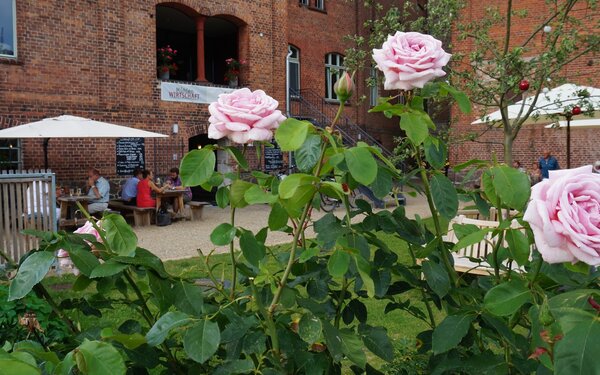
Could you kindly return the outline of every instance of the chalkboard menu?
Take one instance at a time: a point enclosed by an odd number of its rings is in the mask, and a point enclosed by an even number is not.
[[[283,155],[281,150],[278,146],[276,142],[272,141],[274,147],[265,147],[264,150],[265,167],[265,171],[274,171],[279,170],[283,168]]]
[[[125,176],[128,175],[132,175],[134,169],[137,168],[145,169],[145,147],[144,138],[121,138],[116,140],[116,169],[117,175]]]

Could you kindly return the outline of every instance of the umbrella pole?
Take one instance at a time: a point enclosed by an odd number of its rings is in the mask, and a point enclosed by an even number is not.
[[[46,170],[47,172],[48,168],[48,150],[49,138],[45,138],[43,143],[44,157],[44,167]]]
[[[567,165],[567,169],[570,169],[570,147],[571,143],[570,138],[570,128],[571,116],[566,116],[567,124],[567,130],[566,128],[567,133],[566,140],[567,144],[566,150],[567,156],[566,154]]]

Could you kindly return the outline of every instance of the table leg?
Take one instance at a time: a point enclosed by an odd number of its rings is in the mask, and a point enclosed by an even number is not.
[[[180,214],[182,214],[183,213],[184,205],[183,195],[179,195],[177,198],[178,204],[178,209],[177,213]]]

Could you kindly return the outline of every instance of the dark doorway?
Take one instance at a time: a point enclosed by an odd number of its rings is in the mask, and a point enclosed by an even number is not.
[[[207,134],[201,134],[189,138],[189,151],[200,149],[208,145],[217,144],[217,140],[213,139],[209,139]],[[199,186],[191,187],[192,192],[194,201],[201,201],[214,203],[216,194],[217,188],[215,188],[210,192],[203,189]]]

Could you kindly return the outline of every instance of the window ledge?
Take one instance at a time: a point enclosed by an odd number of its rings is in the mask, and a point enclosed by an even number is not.
[[[307,9],[313,11],[325,14],[327,14],[327,11],[324,9],[315,7],[315,6],[308,5],[299,3],[299,7],[302,7]]]
[[[209,87],[226,88],[230,88],[234,89],[239,88],[246,87],[248,86],[239,85],[236,87],[231,87],[228,85],[221,84],[217,84],[207,81],[192,81],[176,80],[172,79],[164,80],[159,78],[155,78],[158,83],[163,82],[181,84],[187,85],[202,86]]]
[[[0,56],[0,64],[13,65],[23,65],[23,62],[16,57]]]
[[[334,99],[324,98],[324,101],[328,104],[335,105],[339,105],[340,103],[341,102],[337,99]],[[347,107],[352,105],[350,101],[346,101],[345,106]]]

